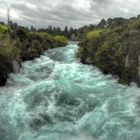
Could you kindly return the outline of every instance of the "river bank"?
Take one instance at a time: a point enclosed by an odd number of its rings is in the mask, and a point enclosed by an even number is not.
[[[115,18],[113,19],[108,19],[107,21],[103,20],[91,31],[87,33],[85,37],[79,44],[80,48],[79,49],[78,55],[81,60],[81,63],[94,65],[98,67],[102,70],[104,74],[112,74],[115,76],[119,78],[119,83],[130,85],[133,82],[140,86],[140,39],[139,41],[140,35],[140,19],[138,18],[122,19],[124,18]]]
[[[16,73],[20,71],[21,63],[25,61],[32,60],[35,58],[36,58],[43,54],[49,49],[60,47],[62,47],[68,44],[68,40],[64,36],[56,35],[58,36],[53,36],[49,34],[46,32],[32,32],[27,29],[23,27],[18,26],[15,28],[11,29],[10,34],[8,34],[8,29],[6,25],[1,25],[1,28],[4,30],[1,30],[0,35],[0,79],[0,86],[4,86],[5,85],[10,73],[15,72],[17,72]]]

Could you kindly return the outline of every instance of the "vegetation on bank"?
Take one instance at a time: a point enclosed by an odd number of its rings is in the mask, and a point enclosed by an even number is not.
[[[0,24],[0,86],[5,85],[6,82],[9,74],[10,73],[14,71],[13,64],[14,61],[21,63],[22,61],[31,60],[35,58],[35,57],[39,57],[42,54],[47,50],[53,48],[60,47],[64,46],[68,44],[68,39],[65,37],[60,35],[56,36],[53,36],[49,34],[46,32],[32,32],[28,29],[24,27],[16,26],[12,26],[11,24],[11,30],[10,34],[6,33],[8,32],[8,29],[6,25],[4,25]]]
[[[140,16],[136,17],[133,17],[129,19],[120,18],[116,18],[112,19],[110,18],[106,20],[103,19],[99,24],[95,25],[84,26],[78,29],[76,29],[65,27],[63,31],[62,29],[50,26],[45,29],[36,29],[32,26],[31,29],[19,26],[15,23],[10,22],[11,31],[9,31],[7,27],[4,23],[0,23],[0,85],[5,85],[6,81],[8,77],[9,73],[13,72],[13,61],[20,62],[33,59],[40,56],[45,51],[52,48],[61,47],[67,45],[68,39],[73,40],[81,40],[79,44],[80,47],[78,52],[78,56],[81,60],[82,63],[95,65],[101,69],[105,74],[111,74],[115,75],[119,78],[119,82],[125,84],[129,84],[132,82],[136,82],[140,87],[140,39],[139,41],[140,35]],[[6,32],[10,32],[9,36]]]
[[[3,33],[7,31],[8,29],[6,25],[4,25],[0,24],[0,33]]]
[[[0,38],[0,85],[5,85],[7,79],[10,72],[13,72],[13,62],[14,60],[19,61],[20,59],[20,51],[19,49],[15,47],[14,43],[11,44],[10,40],[7,38]]]
[[[129,83],[133,82],[137,83],[140,87],[140,33],[140,21],[139,17],[137,18],[125,19],[121,18],[109,19],[107,21],[103,20],[91,31],[86,33],[85,35],[79,44],[80,46],[79,50],[78,55],[80,58],[82,63],[95,65],[101,69],[105,74],[111,74],[115,75],[119,78],[119,82],[125,84],[131,84]]]

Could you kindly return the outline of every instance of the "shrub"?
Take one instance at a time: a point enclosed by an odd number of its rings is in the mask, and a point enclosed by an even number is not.
[[[54,36],[53,38],[56,43],[57,46],[54,47],[64,46],[68,44],[68,39],[66,37],[57,35],[58,36]]]
[[[1,25],[0,23],[0,33],[3,33],[7,31],[8,29],[6,25]]]
[[[10,61],[15,60],[13,59],[19,60],[20,58],[20,50],[17,48],[16,48],[14,44],[15,44],[15,42],[11,43],[10,39],[3,39],[5,40],[0,40],[0,55],[4,57],[6,57],[4,58]]]
[[[13,72],[13,62],[14,60],[19,61],[20,57],[20,50],[14,46],[14,43],[11,43],[9,39],[1,40],[0,38],[0,85],[4,85],[6,83],[9,73]]]
[[[97,31],[92,31],[88,33],[87,34],[86,38],[91,41],[92,40],[98,39],[101,35],[102,31],[103,30],[95,30]]]
[[[25,40],[29,39],[29,33],[26,29],[21,27],[22,28],[19,28],[16,32],[17,37],[19,38],[21,42],[25,41]]]
[[[41,54],[42,52],[42,50],[40,42],[37,40],[33,40],[31,44],[31,48],[37,51],[38,54]]]
[[[128,25],[128,28],[129,30],[134,29],[136,29],[140,27],[140,20],[136,20],[132,22],[131,21]]]
[[[30,36],[32,40],[37,40],[42,41],[43,39],[46,40],[52,40],[52,36],[46,32],[32,32],[31,31]]]

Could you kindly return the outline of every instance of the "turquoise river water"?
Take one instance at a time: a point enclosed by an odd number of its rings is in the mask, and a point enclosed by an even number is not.
[[[75,53],[77,52],[78,46],[74,45],[69,45],[66,47],[50,50],[44,55],[34,60],[23,63],[23,68],[19,74],[11,74],[6,87],[0,88],[0,140],[140,140],[140,89],[134,85],[130,87],[118,84],[116,80],[110,75],[105,76],[100,70],[95,67],[81,64],[75,57]]]

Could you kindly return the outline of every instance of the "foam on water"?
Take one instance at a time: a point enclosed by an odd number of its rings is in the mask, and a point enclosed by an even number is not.
[[[0,140],[72,140],[140,140],[140,92],[139,88],[120,85],[111,75],[105,76],[95,67],[81,64],[75,57],[78,46],[74,45],[68,45],[67,47],[54,49],[37,59],[23,63],[23,68],[19,74],[11,74],[6,87],[0,89]]]

